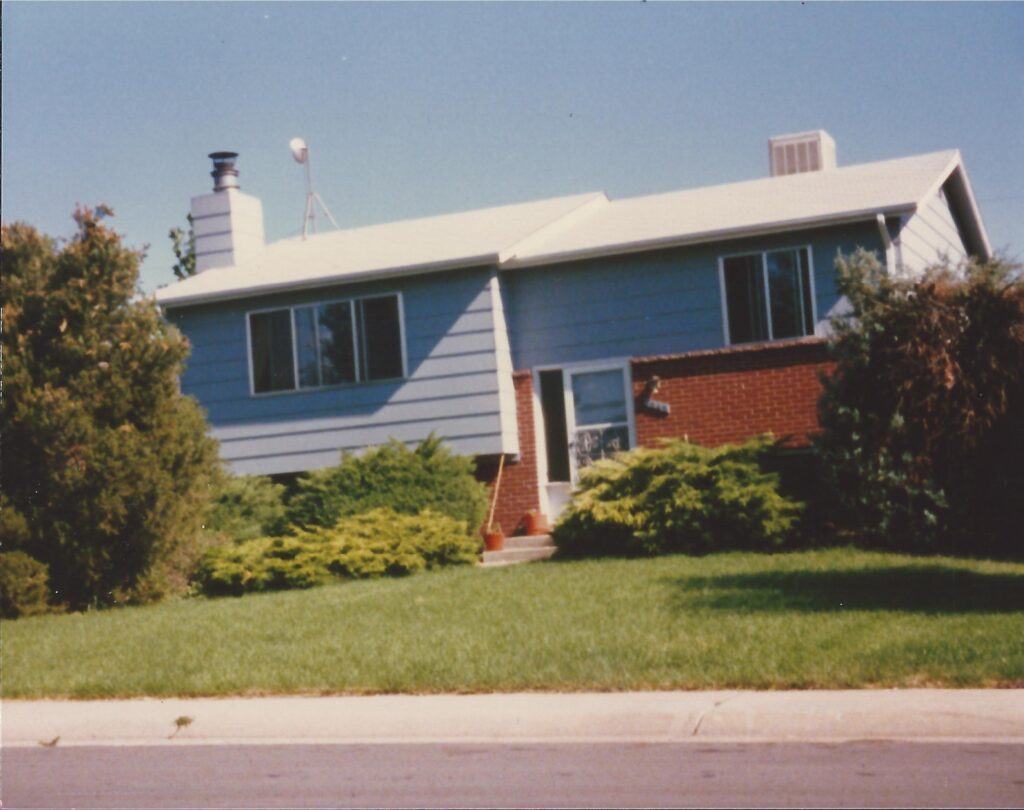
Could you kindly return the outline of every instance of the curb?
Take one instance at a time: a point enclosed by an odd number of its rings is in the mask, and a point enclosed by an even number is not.
[[[107,746],[249,744],[541,743],[618,742],[678,743],[891,740],[931,742],[994,742],[1024,744],[1024,690],[944,690],[938,689],[774,692],[517,693],[513,694],[337,697],[189,698],[94,701],[2,701],[2,747],[37,747],[58,738],[58,746]],[[177,718],[192,718],[178,729]]]

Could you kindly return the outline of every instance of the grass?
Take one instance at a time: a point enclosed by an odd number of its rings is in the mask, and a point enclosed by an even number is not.
[[[740,554],[556,563],[493,569],[461,569],[397,580],[361,581],[316,589],[211,600],[182,600],[149,607],[22,619],[3,623],[5,698],[341,693],[750,688],[851,688],[871,686],[1024,686],[1024,565],[836,550],[777,555]]]

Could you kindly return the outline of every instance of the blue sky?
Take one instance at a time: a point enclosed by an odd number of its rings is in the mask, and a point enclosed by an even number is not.
[[[305,197],[302,170],[289,158],[288,140],[302,135],[311,147],[316,188],[344,227],[603,189],[615,198],[759,177],[766,175],[768,136],[824,127],[835,137],[840,165],[960,147],[993,244],[1011,257],[1024,260],[1024,3],[843,4],[555,3],[64,3],[3,3],[3,220],[25,220],[54,236],[70,235],[74,204],[106,202],[117,211],[116,225],[133,247],[149,246],[141,281],[147,293],[172,280],[169,227],[183,224],[191,196],[210,191],[208,152],[227,149],[240,152],[241,187],[262,199],[268,240],[297,234]]]

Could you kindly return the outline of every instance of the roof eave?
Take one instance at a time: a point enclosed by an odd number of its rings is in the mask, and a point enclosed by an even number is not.
[[[968,239],[975,244],[967,246],[968,252],[983,261],[988,261],[993,255],[991,244],[965,167],[960,162],[951,173],[947,181],[948,187],[960,205],[962,213],[967,214],[965,221]]]
[[[388,279],[498,264],[498,254],[488,253],[475,256],[429,263],[421,263],[382,269],[376,268],[355,273],[340,274],[294,281],[288,280],[215,292],[199,293],[162,300],[158,289],[155,300],[165,310],[183,307],[263,296],[271,293],[296,291],[334,286],[341,284]]]
[[[877,207],[825,217],[818,216],[744,227],[720,229],[681,236],[675,236],[624,243],[539,255],[523,259],[512,257],[501,264],[499,269],[510,270],[562,263],[606,256],[614,256],[681,247],[728,239],[735,239],[773,234],[800,228],[825,227],[863,221],[874,221],[879,213],[889,217],[913,212],[917,206],[913,203],[904,203],[881,208]]]

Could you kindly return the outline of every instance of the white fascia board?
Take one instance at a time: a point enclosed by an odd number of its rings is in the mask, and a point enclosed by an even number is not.
[[[939,191],[954,175],[958,175],[964,186],[964,194],[958,194],[959,201],[969,214],[972,220],[970,224],[976,231],[977,238],[983,249],[984,255],[979,258],[986,260],[992,256],[992,251],[989,239],[960,151],[956,149],[949,162],[932,185],[915,206],[915,210],[936,195]]]
[[[920,199],[916,201],[915,210],[932,197],[936,195],[940,189],[958,167],[962,167],[962,160],[959,150],[955,150],[949,161],[941,172],[937,175],[936,179]]]
[[[956,170],[963,182],[966,207],[970,214],[977,232],[977,236],[983,248],[984,255],[978,257],[985,261],[992,257],[993,253],[990,241],[965,167],[961,163]]]
[[[731,228],[679,236],[673,236],[635,242],[604,245],[552,254],[539,255],[525,259],[514,258],[498,266],[503,270],[512,270],[600,257],[668,249],[717,241],[776,234],[796,229],[824,227],[862,221],[875,221],[880,209],[874,207],[858,211],[823,217],[818,216],[748,227]],[[913,212],[917,208],[914,203],[887,207],[883,210],[887,216]]]
[[[227,290],[196,293],[191,295],[161,297],[159,289],[156,294],[157,303],[164,309],[256,297],[276,292],[287,292],[335,286],[366,281],[414,276],[459,269],[497,265],[499,255],[491,253],[425,264],[417,264],[391,268],[366,270],[354,273],[325,276],[295,281],[286,280],[241,288],[234,288]]]

